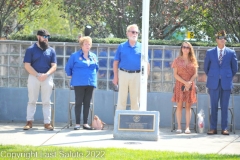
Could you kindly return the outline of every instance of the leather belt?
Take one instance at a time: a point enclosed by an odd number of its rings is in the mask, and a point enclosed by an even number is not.
[[[127,70],[120,68],[120,70],[121,70],[128,73],[140,73],[140,70],[130,71],[132,70]]]

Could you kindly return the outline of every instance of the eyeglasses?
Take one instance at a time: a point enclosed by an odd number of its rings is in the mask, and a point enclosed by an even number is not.
[[[46,39],[49,39],[50,37],[48,34],[47,36],[45,35],[41,36]]]
[[[186,46],[182,46],[183,49],[190,49],[190,47]]]
[[[130,32],[133,34],[138,34],[140,32],[134,31],[127,31]]]
[[[217,38],[217,39],[221,40],[225,39],[223,40],[226,40],[226,37],[224,36],[220,36],[218,37]]]

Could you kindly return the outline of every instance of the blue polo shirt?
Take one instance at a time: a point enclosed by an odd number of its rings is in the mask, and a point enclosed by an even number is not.
[[[93,53],[91,52],[90,51],[88,56],[90,60],[88,64],[87,60],[83,57],[83,53],[82,50],[79,50],[71,55],[66,65],[65,69],[67,76],[72,76],[71,81],[71,86],[94,86],[96,89],[97,83],[97,79],[98,63],[97,56]]]
[[[56,54],[55,50],[51,47],[47,47],[49,48],[45,50],[45,51],[38,47],[36,43],[34,44],[28,48],[27,49],[24,58],[24,63],[30,63],[33,68],[39,73],[44,73],[48,72],[48,71],[51,67],[51,63],[57,63]]]
[[[114,58],[115,61],[119,61],[119,63],[118,67],[127,70],[135,71],[136,70],[140,70],[141,62],[141,43],[137,42],[136,42],[135,46],[131,46],[129,43],[129,41],[125,41],[127,42],[122,43],[119,45]]]

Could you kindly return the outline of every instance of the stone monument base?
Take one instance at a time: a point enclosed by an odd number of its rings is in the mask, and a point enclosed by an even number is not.
[[[139,140],[154,141],[158,141],[159,136],[159,132],[160,114],[158,111],[143,111],[123,110],[116,110],[115,116],[114,119],[114,133],[113,135],[114,139],[123,140]]]

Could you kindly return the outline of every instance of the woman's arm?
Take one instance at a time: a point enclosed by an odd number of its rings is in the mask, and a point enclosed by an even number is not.
[[[192,82],[190,81],[186,81],[181,77],[177,74],[177,67],[172,68],[174,69],[174,75],[175,79],[179,81],[185,85],[186,89],[191,87]]]
[[[198,68],[196,66],[195,70],[195,74],[191,77],[190,81],[193,82],[196,78],[198,75]]]

